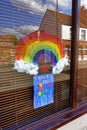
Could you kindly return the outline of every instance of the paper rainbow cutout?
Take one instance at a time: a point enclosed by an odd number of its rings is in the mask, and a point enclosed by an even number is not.
[[[62,71],[65,65],[66,63],[67,65],[67,61],[65,57],[65,53],[63,44],[58,37],[57,37],[53,35],[42,32],[40,32],[38,31],[26,36],[21,40],[20,41],[17,49],[15,62],[14,66],[14,70],[15,69],[20,72],[24,72],[28,73],[32,75],[34,75],[38,74],[39,64],[44,63],[49,63],[53,66],[53,70],[52,71],[54,74],[59,73],[60,73],[60,71],[58,67],[56,66],[61,66],[58,64],[61,64],[61,59],[62,61]]]

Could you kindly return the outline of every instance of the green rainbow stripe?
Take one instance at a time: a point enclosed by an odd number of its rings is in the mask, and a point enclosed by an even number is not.
[[[22,55],[22,59],[27,62],[31,62],[32,63],[36,53],[39,51],[44,49],[45,50],[51,51],[55,56],[57,59],[58,60],[62,58],[61,55],[61,53],[57,45],[49,41],[36,41],[29,46],[27,46],[26,50],[25,48],[26,51],[24,55]]]

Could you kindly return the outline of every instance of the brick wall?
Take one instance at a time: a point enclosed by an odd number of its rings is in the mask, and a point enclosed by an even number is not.
[[[13,36],[0,36],[0,65],[9,65],[14,63],[16,50],[17,46],[16,44],[15,46],[15,41]]]

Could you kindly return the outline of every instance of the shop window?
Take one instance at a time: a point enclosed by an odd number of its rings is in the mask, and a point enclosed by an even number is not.
[[[61,39],[61,30],[62,24],[72,26],[71,20],[72,18],[72,6],[69,11],[67,10],[63,13],[65,9],[63,5],[62,8],[57,7],[62,3],[51,1],[44,2],[43,0],[37,3],[37,1],[31,1],[27,2],[27,1],[1,0],[0,3],[0,30],[1,28],[0,37],[0,42],[3,41],[6,43],[2,48],[0,45],[0,54],[2,49],[5,55],[0,58],[0,126],[1,130],[15,130],[24,128],[25,129],[38,129],[39,125],[44,125],[43,129],[47,129],[54,128],[56,121],[60,125],[64,123],[66,118],[66,122],[68,117],[74,115],[70,112],[74,112],[72,108],[76,106],[77,101],[75,97],[77,96],[75,92],[76,88],[73,84],[73,81],[75,72],[72,66],[72,60],[74,65],[74,56],[71,51],[76,49],[74,43],[74,49],[71,43],[72,39],[68,41]],[[86,95],[86,86],[84,90],[78,87],[78,103],[85,99]],[[84,76],[80,75],[83,77],[80,77],[81,84],[79,82],[77,83],[83,86],[83,80]],[[67,51],[67,58],[65,52],[65,48],[69,47],[69,54]],[[84,91],[84,99],[82,98],[83,96],[82,90]],[[79,73],[83,74],[82,68]],[[60,117],[59,121],[55,119],[57,118]],[[42,123],[39,121],[44,120]],[[6,44],[10,43],[9,46]],[[50,120],[52,123],[49,124]],[[64,33],[69,33],[68,31]],[[76,116],[76,111],[74,116]],[[24,127],[28,126],[28,128]],[[69,5],[69,3],[66,4]]]

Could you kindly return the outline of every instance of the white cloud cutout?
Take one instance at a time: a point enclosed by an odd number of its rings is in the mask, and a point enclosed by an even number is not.
[[[45,12],[47,8],[51,9],[56,10],[57,0],[43,0],[45,1],[41,0],[9,0],[11,3],[19,9],[23,9],[29,12],[30,13],[36,14],[40,14],[40,15],[45,13]],[[71,0],[58,0],[58,7],[60,7],[66,9],[70,9],[72,6],[71,2],[73,1]]]
[[[1,35],[12,34],[16,35],[18,38],[19,39],[25,36],[26,35],[38,30],[39,27],[38,26],[28,25],[22,25],[24,26],[19,26],[19,27],[15,29],[9,28],[0,27],[0,33]]]
[[[81,6],[83,6],[84,5],[87,9],[87,0],[81,0]]]
[[[34,63],[25,62],[22,60],[15,60],[14,66],[13,69],[17,70],[19,72],[25,72],[27,74],[33,75],[37,75],[38,73],[39,66],[37,65],[32,64]]]
[[[35,63],[32,63],[26,62],[21,59],[19,60],[15,60],[14,66],[13,69],[17,70],[19,72],[25,72],[27,74],[33,75],[37,75],[39,70],[39,66],[34,64]],[[53,65],[52,72],[55,76],[55,74],[60,74],[66,66],[69,66],[68,58],[65,56],[65,57],[58,61],[56,65],[54,67]]]

